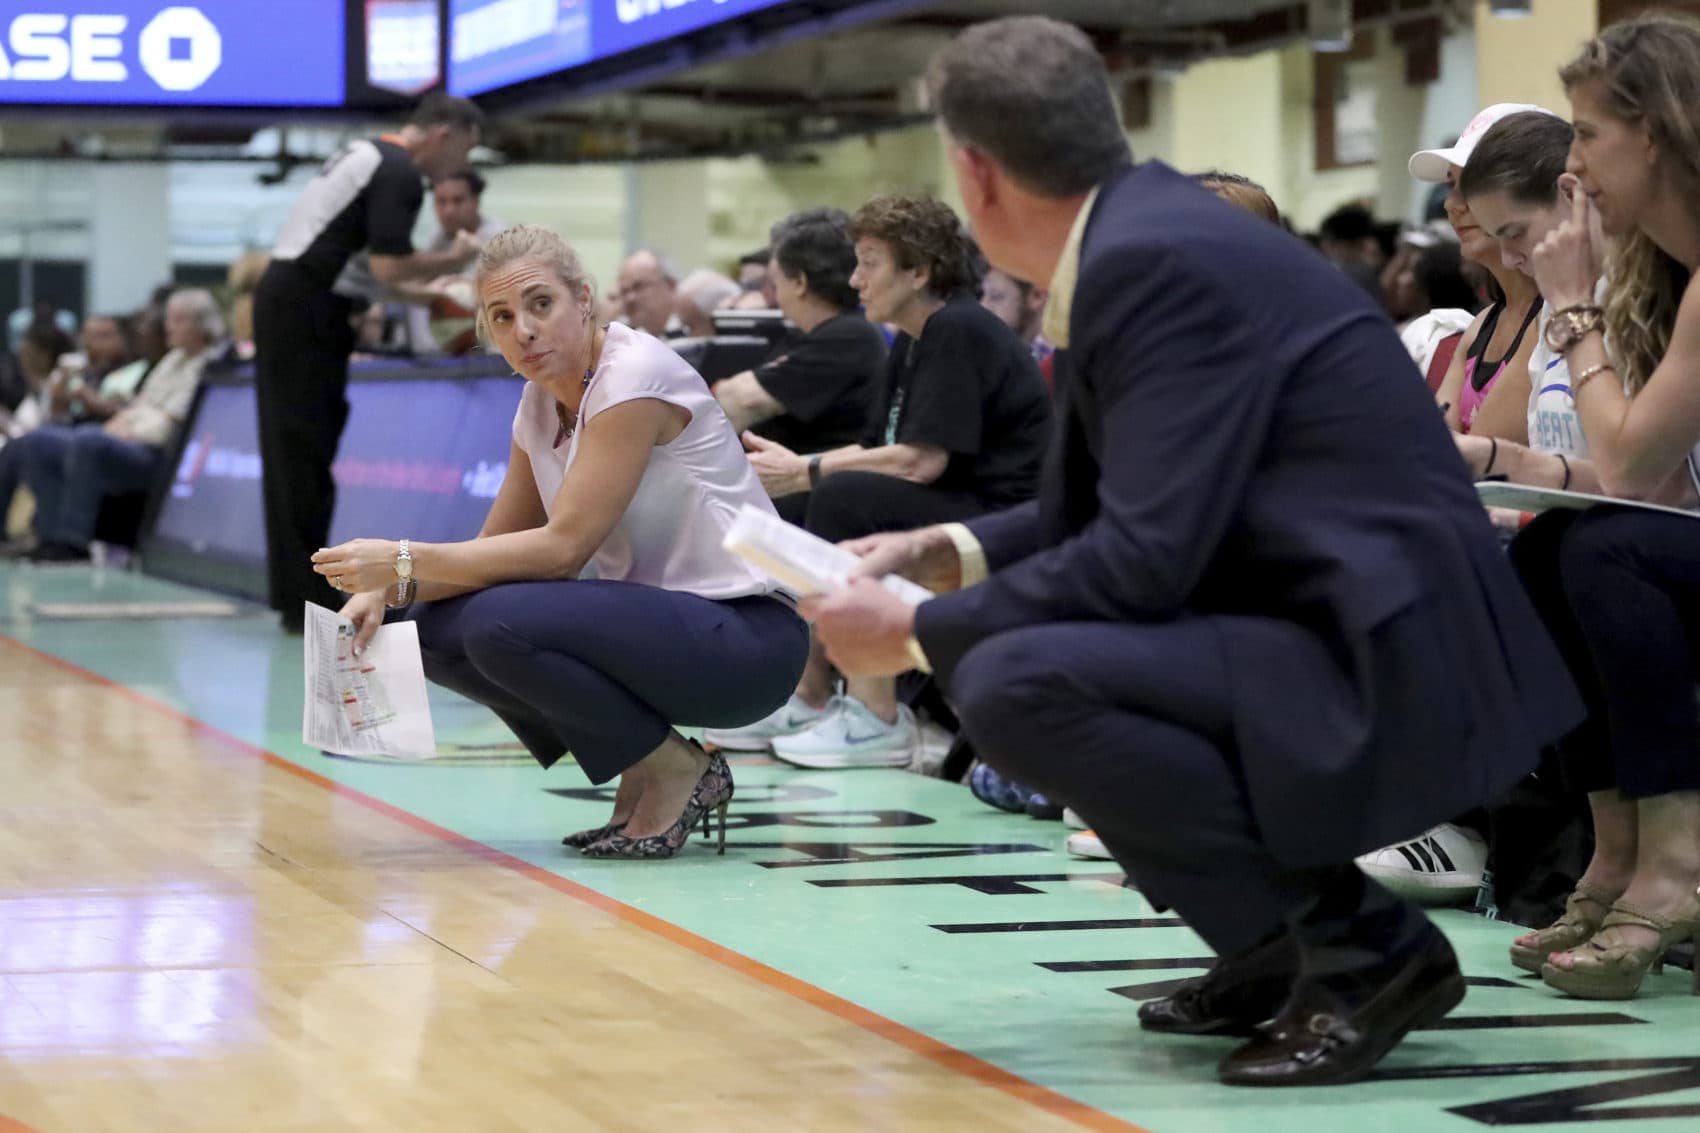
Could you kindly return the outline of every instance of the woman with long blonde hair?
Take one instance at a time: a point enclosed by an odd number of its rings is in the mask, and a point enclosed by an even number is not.
[[[1700,287],[1692,282],[1700,259],[1700,22],[1669,16],[1647,16],[1608,28],[1561,73],[1572,102],[1576,134],[1567,169],[1578,181],[1570,219],[1542,240],[1533,253],[1534,275],[1553,310],[1547,344],[1567,361],[1577,413],[1605,494],[1696,509],[1700,502]],[[1604,505],[1580,516],[1563,539],[1557,555],[1575,634],[1553,627],[1605,741],[1606,766],[1583,770],[1596,829],[1597,849],[1560,922],[1517,941],[1512,956],[1560,990],[1594,1000],[1630,998],[1670,945],[1700,936],[1700,719],[1695,697],[1700,634],[1700,518]],[[1597,304],[1598,257],[1589,228],[1598,225],[1621,246],[1607,274],[1606,300]]]

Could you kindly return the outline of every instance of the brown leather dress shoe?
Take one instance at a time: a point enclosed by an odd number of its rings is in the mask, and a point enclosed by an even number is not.
[[[1249,1037],[1258,1034],[1258,1025],[1272,1018],[1290,995],[1297,972],[1297,951],[1292,936],[1284,935],[1232,958],[1221,960],[1204,976],[1186,982],[1170,995],[1142,1003],[1137,1014],[1142,1028],[1162,1033],[1208,1036],[1216,1035]]]
[[[1224,1084],[1247,1086],[1305,1086],[1342,1084],[1360,1080],[1413,1029],[1438,1022],[1463,1000],[1467,987],[1452,949],[1441,932],[1433,929],[1428,939],[1388,974],[1380,986],[1353,994],[1320,982],[1304,984],[1260,1036],[1237,1050],[1221,1063],[1218,1073]]]

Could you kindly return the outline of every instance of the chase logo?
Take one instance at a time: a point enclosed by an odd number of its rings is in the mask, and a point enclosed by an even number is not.
[[[12,17],[0,50],[0,81],[33,82],[123,83],[131,77],[124,59],[125,34],[132,22],[126,15],[25,12]],[[196,6],[174,5],[159,10],[137,35],[135,56],[142,70],[162,91],[191,92],[205,84],[219,69],[223,60],[223,39],[217,27]]]

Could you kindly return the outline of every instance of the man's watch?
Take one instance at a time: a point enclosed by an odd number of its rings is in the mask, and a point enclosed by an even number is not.
[[[399,541],[395,570],[398,580],[394,587],[394,598],[386,603],[392,610],[409,606],[413,600],[415,588],[414,573],[414,564],[409,539],[403,539]]]

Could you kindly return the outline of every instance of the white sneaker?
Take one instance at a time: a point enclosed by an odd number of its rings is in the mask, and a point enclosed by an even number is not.
[[[1090,830],[1082,830],[1069,836],[1065,843],[1067,851],[1074,856],[1102,860],[1113,860],[1112,856],[1095,833]]]
[[[1481,884],[1488,853],[1487,843],[1475,832],[1449,824],[1442,824],[1409,841],[1366,854],[1357,859],[1358,868],[1397,895],[1426,904],[1453,904],[1473,899]]]
[[[912,762],[919,747],[919,731],[912,711],[906,706],[899,705],[897,721],[893,724],[883,722],[856,698],[847,695],[836,698],[823,717],[807,730],[773,739],[773,752],[778,759],[802,767],[829,769],[869,767],[906,767]]]
[[[1076,830],[1088,830],[1088,825],[1080,815],[1071,808],[1065,808],[1063,814],[1063,822],[1068,828]]]
[[[783,706],[759,721],[737,729],[706,729],[703,734],[704,743],[728,751],[767,751],[776,737],[792,735],[806,730],[822,720],[832,709],[832,702],[822,708],[814,708],[793,694]]]
[[[955,735],[935,722],[929,721],[920,724],[915,757],[909,769],[924,776],[938,778],[955,740]]]

